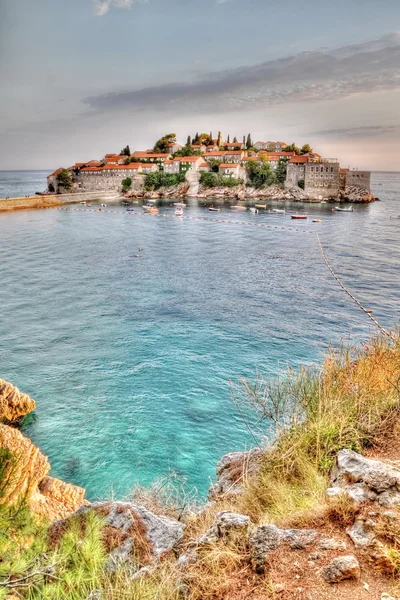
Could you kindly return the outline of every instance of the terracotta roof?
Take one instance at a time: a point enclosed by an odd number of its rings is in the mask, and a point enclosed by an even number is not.
[[[280,141],[278,142],[276,143],[278,143],[282,146],[286,146],[288,145],[284,142]]]
[[[243,157],[242,161],[251,161],[251,160],[255,161],[259,161],[260,159],[260,157],[256,155],[254,156],[249,156]]]
[[[49,175],[46,177],[48,178],[52,177],[56,175],[65,169],[61,168],[59,168]]]
[[[165,160],[164,163],[164,165],[168,164],[172,164],[175,162],[172,160]]]
[[[224,152],[225,155],[239,155],[246,151],[242,150],[229,150]]]
[[[257,154],[262,155],[281,156],[281,157],[294,156],[295,156],[295,152],[293,151],[287,152],[289,151],[272,151],[270,152],[262,150]]]
[[[205,162],[200,164],[200,168],[205,167],[209,168],[208,167],[208,164]]]
[[[171,155],[168,153],[151,153],[143,151],[138,151],[131,155],[131,158],[167,158]]]
[[[230,146],[235,147],[239,146],[240,147],[244,144],[241,142],[232,142],[224,144],[229,147]]]
[[[182,162],[195,162],[200,158],[202,158],[199,156],[189,156],[185,157],[181,157],[179,160]]]
[[[293,164],[297,163],[297,164],[301,163],[305,163],[309,161],[309,156],[307,155],[303,155],[301,156],[292,156],[289,162]]]
[[[202,155],[203,158],[208,157],[218,156],[221,157],[225,155],[225,151],[214,151],[210,152],[206,152],[208,153]]]
[[[346,168],[340,168],[339,172],[342,173],[346,173],[350,171],[350,169]]]
[[[240,166],[236,163],[227,163],[225,164],[221,164],[220,163],[219,168],[237,168]]]

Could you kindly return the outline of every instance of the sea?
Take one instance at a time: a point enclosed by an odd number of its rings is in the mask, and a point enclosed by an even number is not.
[[[204,498],[215,473],[215,464],[224,453],[247,449],[266,441],[271,431],[246,404],[240,381],[282,376],[288,366],[318,365],[330,347],[366,343],[376,330],[368,316],[341,289],[322,260],[314,235],[306,231],[317,231],[329,261],[346,286],[386,329],[399,325],[400,303],[400,173],[373,173],[372,188],[381,201],[355,207],[352,213],[332,212],[332,204],[287,204],[286,216],[268,212],[235,214],[229,208],[213,214],[193,199],[184,213],[194,219],[176,219],[173,206],[161,207],[159,215],[142,214],[139,208],[131,215],[121,206],[109,204],[103,211],[73,205],[65,209],[27,210],[0,214],[0,375],[36,399],[37,410],[24,421],[23,430],[49,459],[53,476],[86,487],[88,499],[129,498],[133,488],[167,478]],[[0,196],[18,196],[44,190],[46,172],[13,172],[0,172]],[[291,221],[289,212],[309,213],[306,221]],[[262,223],[270,228],[253,227]],[[322,220],[313,224],[311,217]]]

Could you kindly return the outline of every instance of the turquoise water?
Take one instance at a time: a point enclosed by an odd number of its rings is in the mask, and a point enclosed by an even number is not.
[[[329,344],[367,339],[371,330],[370,322],[338,287],[321,260],[313,236],[287,231],[176,219],[171,208],[161,209],[160,215],[128,215],[119,207],[120,214],[50,210],[26,211],[0,215],[1,282],[0,291],[0,376],[13,382],[37,400],[37,411],[23,429],[51,460],[53,475],[86,487],[90,499],[127,495],[135,483],[147,484],[173,470],[204,495],[215,470],[215,463],[223,453],[254,445],[246,420],[255,434],[260,431],[253,415],[244,415],[232,402],[229,382],[260,373],[268,377],[286,366],[317,362]],[[308,212],[323,219],[323,223],[299,222],[296,227],[318,229],[332,264],[350,288],[386,327],[398,322],[400,302],[399,249],[400,174],[374,174],[374,189],[383,202],[357,207],[353,214],[332,213],[330,205],[307,206]],[[288,216],[268,214],[232,215],[228,210],[214,215],[195,205],[186,214],[293,226]]]

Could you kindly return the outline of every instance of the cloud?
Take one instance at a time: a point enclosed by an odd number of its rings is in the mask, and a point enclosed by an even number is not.
[[[386,136],[400,133],[400,124],[395,125],[384,125],[352,127],[308,132],[302,135],[327,138],[358,137],[364,137],[368,138],[382,136],[382,135]]]
[[[391,90],[400,88],[400,33],[395,33],[361,44],[350,45],[334,49],[324,49],[297,54],[241,68],[206,74],[200,79],[190,82],[173,82],[164,85],[134,89],[88,97],[84,101],[91,109],[99,111],[116,110],[120,109],[194,112],[201,110],[225,111],[261,108],[279,103],[300,102],[314,102],[346,97],[356,94]]]
[[[101,16],[105,15],[110,9],[110,8],[114,6],[118,8],[128,8],[132,6],[137,0],[94,0],[93,3],[94,11],[96,15]]]

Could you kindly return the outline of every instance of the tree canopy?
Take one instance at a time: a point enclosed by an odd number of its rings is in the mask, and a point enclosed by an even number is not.
[[[59,187],[63,187],[66,191],[72,188],[72,180],[71,175],[69,171],[65,169],[64,169],[58,173],[56,177],[57,182]]]
[[[296,155],[300,155],[301,153],[301,152],[300,148],[297,147],[295,143],[291,143],[293,144],[288,145],[285,147],[285,151],[290,152],[295,152]]]
[[[130,148],[129,145],[126,145],[120,152],[120,156],[130,156],[131,154]]]
[[[261,188],[272,184],[276,182],[276,177],[271,168],[270,164],[264,159],[264,160],[253,161],[253,160],[248,161],[247,166],[247,170],[251,185],[257,188]]]
[[[176,143],[176,134],[174,133],[170,133],[163,136],[163,137],[158,140],[154,146],[154,151],[160,153],[168,153],[169,149],[169,144],[174,143]]]
[[[309,144],[304,144],[301,149],[301,153],[302,155],[314,152]]]

